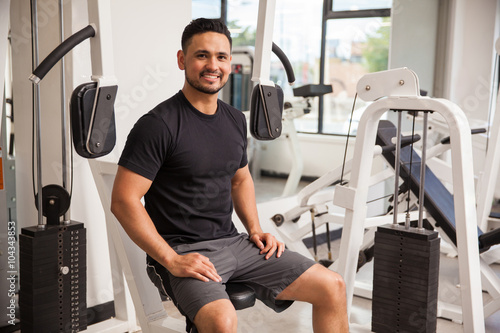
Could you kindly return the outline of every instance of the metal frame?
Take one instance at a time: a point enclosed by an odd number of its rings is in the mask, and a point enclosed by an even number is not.
[[[273,38],[274,17],[275,15],[276,0],[260,0],[259,3],[257,27],[256,34],[255,53],[252,81],[262,85],[274,87],[274,83],[270,79],[270,68]]]
[[[354,152],[353,167],[351,174],[351,181],[348,187],[338,187],[335,192],[334,204],[345,208],[344,228],[341,240],[338,264],[338,273],[342,275],[346,283],[348,308],[350,312],[354,290],[354,284],[358,254],[361,247],[365,228],[367,192],[371,169],[373,152],[378,122],[383,114],[389,110],[424,110],[437,112],[447,121],[450,130],[453,171],[454,196],[457,236],[457,246],[459,257],[459,273],[462,302],[462,309],[464,332],[484,332],[484,314],[481,284],[481,268],[477,243],[477,223],[472,159],[468,158],[472,155],[471,133],[466,116],[458,106],[447,100],[420,97],[417,90],[413,96],[393,94],[389,97],[377,100],[368,107],[360,120]],[[385,80],[384,71],[379,74],[379,81],[382,86],[397,87],[399,80],[395,82]],[[365,88],[358,85],[358,94],[362,93],[359,88]]]
[[[185,332],[185,322],[168,316],[164,308],[158,291],[147,275],[145,267],[145,254],[128,236],[110,210],[111,202],[111,192],[117,168],[116,163],[94,160],[88,160],[105,214],[106,224],[111,265],[113,276],[118,276],[118,280],[113,280],[113,285],[116,315],[115,320],[122,326],[113,326],[114,331],[121,328],[127,331],[133,331],[139,328],[134,323],[136,314],[143,333],[174,333]],[[97,324],[89,327],[88,332],[102,332],[102,328]],[[126,295],[130,293],[132,299],[133,307]]]

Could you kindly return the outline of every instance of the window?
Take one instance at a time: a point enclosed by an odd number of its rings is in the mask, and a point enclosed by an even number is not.
[[[389,39],[390,26],[388,18],[376,17],[362,18],[331,19],[326,22],[326,31],[323,73],[324,83],[333,85],[333,93],[323,96],[320,132],[330,134],[347,134],[352,107],[358,81],[366,73],[386,70],[388,63]],[[358,120],[367,104],[358,98],[356,102],[356,108],[353,115],[351,130],[351,134],[355,134]]]
[[[381,9],[390,8],[393,0],[355,0],[357,1],[349,0],[333,0],[330,9],[333,11],[347,11],[366,10]]]
[[[319,78],[319,66],[321,39],[321,24],[323,0],[310,0],[307,6],[303,6],[303,0],[276,0],[276,13],[274,22],[273,41],[282,49],[289,59],[294,69],[296,80],[294,87],[298,87],[302,85],[318,82]],[[227,0],[227,23],[233,37],[233,65],[236,59],[234,52],[248,47],[253,48],[255,44],[255,39],[259,0]],[[284,69],[276,56],[271,57],[271,79],[283,89],[285,94],[285,101],[296,103],[302,99],[293,97],[293,89],[288,83]],[[311,113],[300,117],[300,130],[317,132],[317,106]]]
[[[222,1],[215,0],[192,0],[192,18],[195,19],[200,17],[211,18],[222,18]]]
[[[349,121],[358,81],[364,74],[384,70],[388,68],[388,61],[390,34],[390,12],[391,0],[325,0],[327,10],[323,15],[323,29],[320,83],[331,84],[333,88],[333,93],[320,98],[319,104],[318,127],[318,133],[346,135],[349,127]],[[357,123],[366,105],[363,101],[357,99],[352,121],[351,134],[356,134]]]
[[[390,8],[393,0],[310,0],[305,7],[302,0],[276,0],[276,10],[273,35],[273,40],[287,55],[295,71],[296,81],[294,87],[310,84],[331,84],[334,89],[333,93],[311,99],[310,113],[294,120],[297,130],[302,132],[346,135],[357,82],[364,74],[387,69],[390,37]],[[193,18],[196,13],[225,18],[233,39],[233,51],[242,48],[254,48],[259,0],[193,0]],[[273,56],[271,60],[271,79],[283,88],[286,100],[296,106],[302,99],[293,96],[293,89],[288,85],[285,73],[278,58]],[[366,105],[359,98],[356,103],[351,134],[355,134],[357,121]]]

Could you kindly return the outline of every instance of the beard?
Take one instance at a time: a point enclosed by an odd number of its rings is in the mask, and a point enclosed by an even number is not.
[[[199,82],[200,81],[191,80],[185,72],[185,78],[188,83],[194,88],[199,91],[206,94],[210,94],[211,95],[216,94],[224,87],[227,82],[227,79],[225,83],[221,80],[220,84],[216,85],[204,85]],[[200,74],[203,75],[203,73]]]

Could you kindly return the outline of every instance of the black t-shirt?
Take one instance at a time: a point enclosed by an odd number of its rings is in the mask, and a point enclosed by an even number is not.
[[[246,121],[243,113],[219,100],[217,111],[214,115],[207,115],[199,111],[190,104],[180,90],[176,95],[163,102],[139,119],[131,131],[118,164],[153,181],[151,186],[144,198],[145,206],[159,233],[172,246],[188,243],[234,236],[238,233],[232,221],[231,180],[237,170],[247,164],[246,147]]]

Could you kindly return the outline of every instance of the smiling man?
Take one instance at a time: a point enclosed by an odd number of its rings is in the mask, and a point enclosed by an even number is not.
[[[339,275],[292,251],[285,251],[285,246],[272,235],[262,231],[258,218],[253,181],[249,172],[246,152],[247,136],[245,118],[241,112],[219,100],[217,94],[227,81],[231,70],[231,38],[227,27],[218,20],[196,19],[186,27],[182,36],[182,49],[177,54],[178,67],[186,72],[183,89],[140,118],[129,135],[120,160],[113,190],[112,211],[133,241],[148,254],[148,274],[161,292],[170,296],[180,311],[194,323],[199,332],[237,332],[237,316],[225,290],[226,282],[242,282],[252,287],[261,301],[279,313],[290,306],[295,299],[313,304],[313,326],[315,332],[348,332],[344,281]],[[233,208],[248,232],[239,234],[232,221]],[[144,196],[145,206],[140,201]]]

